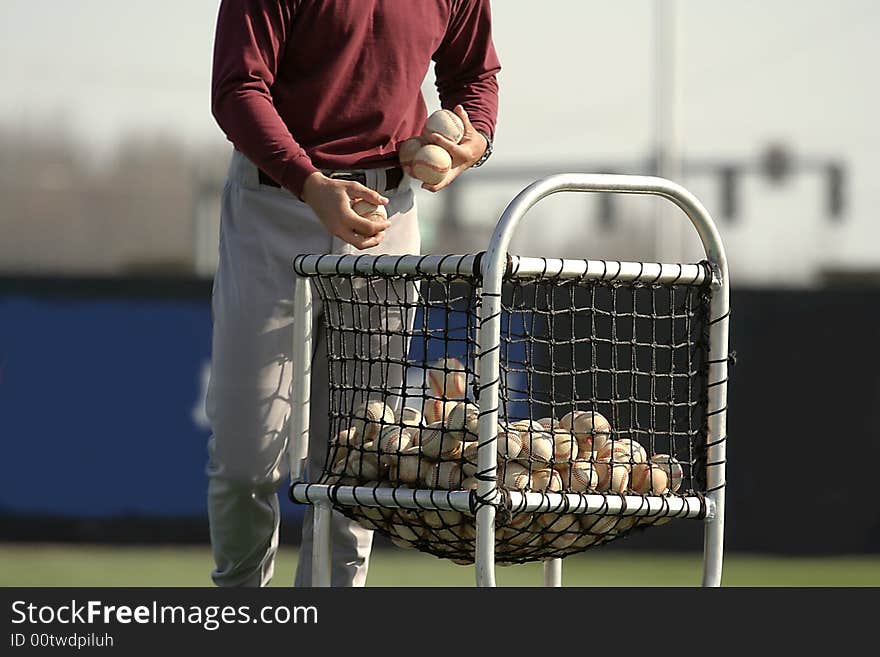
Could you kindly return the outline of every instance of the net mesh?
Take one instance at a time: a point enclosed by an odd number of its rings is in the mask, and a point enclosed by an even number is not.
[[[705,492],[705,460],[710,286],[688,284],[507,276],[503,290],[497,447],[500,493],[511,490],[616,495],[698,496]],[[473,274],[421,275],[317,275],[312,278],[322,304],[329,371],[330,440],[323,471],[315,483],[364,487],[475,491],[478,479],[477,456],[480,279]],[[559,509],[552,513],[499,513],[496,522],[496,562],[504,564],[566,556],[616,540],[669,517],[638,518],[630,515],[564,513]],[[473,563],[476,535],[473,515],[455,511],[336,505],[338,510],[398,544],[462,563]]]

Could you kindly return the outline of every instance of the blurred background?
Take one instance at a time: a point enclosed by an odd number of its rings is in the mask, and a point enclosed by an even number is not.
[[[865,72],[879,55],[880,6],[870,0],[744,0],[644,0],[619,4],[590,0],[550,0],[536,13],[532,2],[493,2],[495,42],[502,62],[500,112],[493,159],[437,195],[418,191],[426,253],[481,251],[506,204],[528,183],[550,173],[576,171],[663,175],[679,182],[697,195],[715,218],[727,249],[732,283],[731,348],[737,355],[730,386],[727,549],[731,560],[727,584],[880,584],[880,511],[870,503],[880,452],[880,349],[870,336],[880,325],[880,128],[880,89]],[[0,584],[139,583],[151,572],[167,572],[167,584],[209,584],[204,396],[209,364],[211,280],[216,262],[219,200],[231,148],[210,114],[210,70],[218,0],[75,0],[46,6],[26,0],[1,0],[0,10],[0,505]],[[543,201],[524,222],[511,250],[525,255],[676,262],[701,260],[700,241],[683,216],[660,200],[600,195],[564,195]],[[670,558],[666,581],[648,566],[630,581],[667,584],[699,582],[700,523],[681,520],[570,560],[583,585],[601,583],[603,558],[621,564],[662,552]],[[298,541],[301,509],[285,504],[283,584],[289,581]],[[444,582],[472,582],[470,571],[427,557],[412,570]],[[430,110],[439,106],[430,73],[423,88]],[[377,559],[419,559],[385,545]],[[373,584],[402,583],[383,573],[379,560]],[[789,557],[805,560],[788,580]]]

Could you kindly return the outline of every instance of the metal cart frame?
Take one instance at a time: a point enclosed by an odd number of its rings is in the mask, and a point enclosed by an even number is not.
[[[509,503],[515,512],[553,513],[564,507],[566,513],[601,513],[702,519],[704,523],[703,586],[720,587],[722,574],[726,470],[725,466],[728,363],[729,278],[727,261],[721,237],[708,211],[694,195],[677,183],[659,177],[566,173],[549,176],[530,184],[512,200],[499,219],[484,256],[479,261],[482,280],[477,367],[480,373],[478,470],[497,473],[497,455],[492,443],[498,420],[502,283],[506,272],[602,280],[612,276],[616,281],[664,283],[711,284],[712,292],[709,327],[709,355],[706,460],[706,492],[699,496],[633,496],[510,491]],[[670,264],[530,258],[508,255],[508,247],[519,224],[531,208],[547,196],[562,192],[590,192],[653,195],[670,200],[685,213],[701,239],[708,265]],[[372,489],[367,493],[355,486],[332,486],[301,482],[302,465],[308,450],[310,369],[308,364],[294,369],[289,444],[292,501],[315,504],[313,563],[313,586],[330,586],[330,523],[332,504],[377,506],[473,512],[471,491],[456,491]],[[296,263],[293,362],[311,363],[312,293],[307,274],[453,273],[476,263],[475,256],[347,256],[298,256]],[[496,481],[481,477],[477,488],[476,531],[475,573],[477,586],[495,587],[495,515],[500,496]],[[544,586],[562,586],[562,558],[544,561]]]

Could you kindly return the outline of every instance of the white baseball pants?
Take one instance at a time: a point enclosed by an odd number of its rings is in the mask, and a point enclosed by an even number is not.
[[[259,184],[257,168],[238,151],[234,151],[222,200],[219,263],[212,294],[213,331],[211,375],[207,396],[207,412],[212,432],[208,446],[208,507],[212,549],[216,566],[211,575],[217,586],[266,586],[273,576],[280,518],[278,492],[288,479],[287,442],[290,407],[291,373],[298,364],[291,361],[292,342],[293,258],[304,253],[356,253],[356,249],[329,234],[309,206],[284,189]],[[315,296],[310,442],[306,470],[311,480],[317,480],[326,455],[329,428],[326,340],[321,319],[320,299]],[[420,241],[414,195],[407,175],[397,190],[385,190],[384,171],[368,170],[366,184],[391,199],[387,209],[391,225],[382,244],[365,253],[419,253]],[[373,534],[334,510],[332,538],[332,586],[364,586],[366,579]],[[312,506],[306,507],[295,586],[311,585]]]

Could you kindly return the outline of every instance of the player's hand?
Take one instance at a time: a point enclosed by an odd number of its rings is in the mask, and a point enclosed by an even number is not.
[[[383,241],[386,229],[392,224],[388,221],[373,221],[360,216],[352,210],[352,204],[360,199],[379,205],[385,205],[390,201],[377,192],[356,182],[331,179],[316,171],[306,179],[302,192],[302,200],[310,206],[329,232],[355,247],[361,250],[376,246]]]
[[[458,144],[437,133],[432,133],[424,136],[432,143],[442,147],[452,156],[452,166],[443,181],[435,185],[423,184],[422,188],[432,192],[436,192],[445,187],[481,158],[488,146],[486,138],[473,127],[463,106],[459,105],[454,108],[454,112],[459,116],[464,126],[464,131],[462,139]]]

